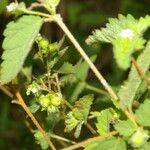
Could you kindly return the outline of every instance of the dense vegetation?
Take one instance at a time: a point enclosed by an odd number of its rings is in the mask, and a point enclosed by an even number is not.
[[[1,49],[0,72],[0,98],[1,102],[0,107],[0,149],[17,149],[21,150],[30,149],[62,149],[67,150],[78,149],[93,150],[97,149],[106,150],[112,149],[117,150],[150,150],[150,110],[150,95],[149,91],[150,85],[150,77],[149,73],[150,65],[150,45],[149,36],[150,18],[149,1],[147,0],[140,2],[136,0],[119,0],[111,1],[99,0],[95,1],[91,0],[82,1],[72,0],[41,0],[35,1],[31,0],[17,1],[2,0],[0,3],[0,36]]]

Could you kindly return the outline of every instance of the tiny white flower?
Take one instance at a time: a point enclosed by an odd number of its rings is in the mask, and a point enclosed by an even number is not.
[[[11,3],[7,6],[6,7],[8,12],[10,12],[14,10],[16,8],[17,4],[13,2],[14,3]]]
[[[46,73],[45,76],[50,76],[51,74],[50,73]]]
[[[32,84],[28,87],[28,88],[26,92],[26,95],[30,95],[31,93],[35,94],[36,92],[37,94],[39,89],[36,85]]]
[[[31,91],[31,87],[29,87],[26,92],[26,95],[30,95]]]
[[[6,7],[7,11],[10,12],[11,12],[16,9],[16,8],[18,4],[13,2],[11,3],[7,6]]]
[[[38,91],[39,90],[35,87],[34,86],[31,90],[32,93],[37,93]]]
[[[130,29],[125,29],[121,31],[120,36],[120,37],[125,38],[132,38],[133,36],[133,31]]]

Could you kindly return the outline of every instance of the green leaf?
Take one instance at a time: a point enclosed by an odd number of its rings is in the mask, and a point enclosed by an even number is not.
[[[99,114],[97,118],[97,124],[96,122],[97,132],[101,135],[108,133],[110,128],[110,122],[113,117],[113,115],[115,111],[114,110],[110,108],[111,109],[102,110]]]
[[[70,63],[66,62],[56,71],[59,73],[66,74],[70,74],[75,73],[75,66],[74,66]]]
[[[136,29],[136,32],[139,34],[145,31],[146,29],[147,31],[147,29],[150,25],[150,16],[148,15],[147,14],[144,18],[142,17],[140,18]],[[136,26],[135,25],[135,27],[136,27]]]
[[[129,120],[125,120],[127,121],[118,121],[120,122],[115,125],[115,129],[119,132],[119,134],[128,137],[126,136],[131,136],[133,133],[137,128],[135,124],[131,121]]]
[[[109,23],[106,24],[106,28],[102,28],[101,30],[98,29],[92,32],[94,34],[92,35],[91,35],[87,38],[86,43],[89,45],[98,44],[96,43],[103,42],[112,43],[119,37],[122,30],[127,29],[131,29],[133,31],[133,35],[136,37],[140,37],[143,33],[150,25],[150,16],[146,15],[144,19],[143,17],[138,20],[134,19],[134,17],[130,15],[126,15],[128,16],[126,17],[120,14],[119,16],[118,14],[118,19],[116,18],[109,18]]]
[[[40,145],[42,150],[44,150],[48,149],[49,146],[47,142],[43,136],[43,135],[40,131],[36,130],[34,134],[34,135],[36,142],[36,143]]]
[[[89,70],[90,67],[89,66],[86,61],[82,61],[84,62],[79,62],[76,66],[76,70],[77,70],[75,75],[78,80],[81,81],[85,81],[87,77]],[[94,55],[90,57],[91,61],[94,62],[95,62],[95,61],[97,57],[98,56]]]
[[[3,85],[4,84],[10,82],[11,80],[15,78],[21,69],[28,54],[34,42],[35,38],[39,32],[40,29],[43,22],[43,19],[37,16],[22,16],[19,20],[10,22],[4,32],[5,39],[4,40],[3,45],[3,49],[5,50],[2,56],[3,61],[4,60],[2,64],[1,75],[0,79]]]
[[[119,14],[118,19],[110,18],[108,24],[106,24],[106,28],[102,28],[101,30],[95,30],[92,35],[89,36],[86,41],[88,45],[94,45],[100,42],[104,42],[111,43],[113,46],[114,55],[117,63],[120,68],[125,70],[125,69],[129,68],[132,54],[137,50],[143,48],[145,41],[142,37],[143,33],[150,25],[150,16],[146,16],[145,18],[141,18],[138,20],[134,19],[131,15],[127,15],[127,17],[124,16]]]
[[[113,43],[114,49],[113,47],[114,55],[114,56],[119,67],[125,70],[126,69],[130,66],[131,57],[133,52],[137,49],[142,49],[145,42],[146,41],[141,38],[139,38],[132,40],[127,38],[123,39],[121,38],[116,39]]]
[[[112,138],[108,138],[101,140],[97,140],[97,141],[92,143],[87,146],[86,146],[84,150],[126,150],[127,148],[126,149],[126,144],[124,140],[120,138],[110,137]]]
[[[88,66],[87,62],[81,60],[75,65],[76,69],[75,67],[75,72],[72,77],[73,78],[74,75],[74,79],[72,79],[68,80],[70,81],[69,83],[73,82],[71,83],[75,82],[74,85],[73,90],[70,91],[69,89],[69,98],[70,102],[74,102],[78,97],[80,93],[84,90],[85,86],[85,81],[88,75],[89,69],[89,64]],[[96,59],[96,55],[94,55],[89,58],[94,62]],[[69,88],[70,90],[70,85]]]
[[[73,110],[69,112],[66,116],[65,125],[66,125],[65,130],[66,132],[70,132],[71,131],[75,128],[76,128],[75,133],[76,134],[74,134],[76,138],[80,135],[81,130],[83,123],[86,123],[87,122],[87,118],[90,110],[93,99],[94,98],[92,94],[88,94],[90,95],[86,95],[79,99],[75,104]]]
[[[85,83],[80,81],[77,82],[76,80],[77,83],[75,83],[74,87],[71,94],[69,98],[70,102],[74,102],[78,97],[80,94],[81,92],[82,94],[82,92],[85,88]],[[73,80],[72,79],[72,81],[73,81]]]
[[[46,0],[44,1],[46,5],[52,8],[58,7],[56,6],[59,4],[60,0]]]
[[[78,121],[79,119],[82,123],[82,121],[86,122],[87,120],[88,115],[94,98],[95,97],[91,94],[87,94],[89,95],[86,95],[81,98],[77,101],[75,103],[74,107],[72,111],[73,111],[73,114]]]
[[[84,90],[85,86],[84,80],[85,81],[88,75],[89,69],[89,64],[88,66],[87,62],[83,61],[79,61],[79,63],[77,63],[76,67],[75,76],[76,80],[77,78],[77,82],[74,89],[71,94],[70,99],[70,101],[73,101],[77,99],[80,93]],[[96,58],[96,55],[94,55],[89,58],[93,61],[91,62],[95,62]],[[82,81],[84,82],[81,82]]]
[[[31,106],[29,108],[32,113],[36,113],[40,108],[40,105],[36,104],[38,103],[35,103],[31,104]]]
[[[79,121],[73,116],[73,112],[70,111],[66,116],[65,123],[66,128],[65,126],[65,132],[69,132],[73,130],[79,123]]]
[[[52,57],[49,62],[50,69],[51,68],[53,68],[57,63],[60,59],[65,53],[67,51],[68,47],[66,47],[60,51],[52,56]]]
[[[128,109],[126,108],[131,106],[138,89],[140,86],[142,81],[135,67],[134,66],[133,64],[131,70],[132,71],[130,71],[128,79],[122,87],[121,85],[121,88],[118,93],[118,94],[120,101],[121,106],[123,110]],[[148,71],[150,64],[149,58],[150,54],[150,42],[148,42],[146,47],[144,51],[140,55],[137,60],[137,62],[140,68],[142,68],[144,74]]]
[[[135,115],[137,119],[138,123],[144,126],[150,127],[150,118],[149,120],[150,116],[150,99],[146,99],[143,104],[141,104],[137,110],[136,109]]]
[[[31,82],[32,78],[32,66],[31,65],[29,66],[25,66],[21,69],[21,73],[27,78],[28,82]]]

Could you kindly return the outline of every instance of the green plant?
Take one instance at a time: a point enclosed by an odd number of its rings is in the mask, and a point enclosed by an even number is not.
[[[60,148],[52,143],[53,139],[61,144],[60,140],[72,146],[63,147],[64,150],[70,150],[82,147],[86,150],[93,150],[98,149],[107,150],[111,149],[118,150],[124,150],[128,149],[143,150],[150,149],[149,137],[150,117],[150,113],[149,109],[150,105],[149,89],[150,83],[149,75],[150,62],[149,58],[150,54],[150,42],[145,40],[143,36],[144,32],[150,27],[150,15],[136,19],[131,15],[124,16],[119,14],[117,19],[110,18],[108,23],[105,28],[95,30],[86,40],[86,44],[97,46],[101,42],[111,43],[113,47],[113,51],[116,62],[119,68],[125,71],[130,68],[129,76],[127,81],[119,86],[114,90],[107,82],[98,70],[93,63],[97,59],[95,55],[89,57],[84,51],[64,23],[60,15],[55,12],[60,0],[40,0],[36,3],[32,3],[28,9],[23,2],[19,3],[16,1],[7,6],[7,10],[11,13],[15,15],[16,19],[8,24],[4,32],[4,35],[2,60],[0,76],[0,89],[6,94],[13,99],[12,102],[21,106],[33,122],[37,129],[30,129],[34,135],[36,143],[41,145],[42,150],[49,147],[53,150]],[[74,65],[68,62],[64,62],[62,58],[69,47],[62,47],[65,40],[65,36],[57,42],[51,41],[39,33],[44,22],[55,22],[63,30],[65,34],[80,54],[82,58]],[[102,97],[107,99],[112,102],[112,106],[105,109],[94,111],[91,109],[95,99],[93,94],[84,94],[86,89],[96,92]],[[77,138],[82,134],[83,126],[87,127],[94,137],[78,143],[67,138],[65,134],[74,132],[74,137]],[[36,49],[31,60],[40,64],[40,69],[37,74],[30,73],[30,67],[32,67],[32,62],[26,69],[27,60],[27,56],[30,56],[34,42]],[[86,80],[88,74],[89,68],[91,69],[99,81],[104,86],[105,90],[89,85]],[[64,138],[55,134],[55,127],[61,122],[64,126]],[[35,113],[45,116],[41,120],[43,121],[41,126],[34,116]],[[45,13],[38,11],[34,11],[33,8],[44,7],[49,13]],[[94,126],[90,126],[89,119],[93,120]],[[69,92],[65,94],[66,87],[69,87]],[[24,98],[28,99],[29,104],[26,104]],[[67,98],[70,93],[70,98]]]

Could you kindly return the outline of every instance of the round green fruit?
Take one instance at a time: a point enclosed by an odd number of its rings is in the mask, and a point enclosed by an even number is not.
[[[48,39],[42,38],[39,42],[38,44],[41,49],[46,50],[48,49],[49,41],[47,40]]]
[[[51,96],[51,104],[57,107],[60,106],[61,102],[61,96],[59,94],[55,94]]]
[[[53,43],[52,43],[48,45],[48,48],[49,52],[54,53],[58,51],[59,47],[57,42]]]
[[[148,131],[146,131],[141,128],[137,129],[137,130],[131,137],[129,141],[132,146],[133,147],[138,148],[145,144],[146,141],[148,140],[149,136],[147,132]]]
[[[41,97],[40,97],[38,101],[41,106],[41,107],[46,108],[50,105],[50,100],[48,96],[43,96]]]

